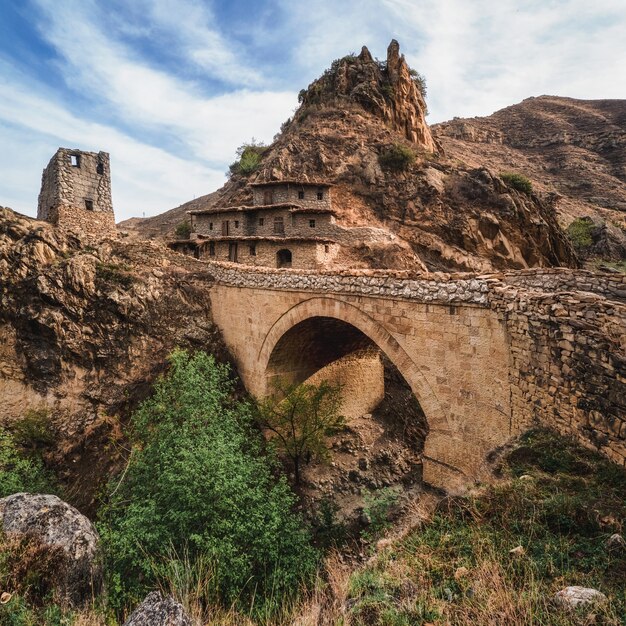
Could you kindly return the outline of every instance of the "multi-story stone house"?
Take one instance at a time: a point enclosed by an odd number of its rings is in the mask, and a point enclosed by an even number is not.
[[[342,230],[336,225],[331,199],[331,185],[326,183],[293,181],[278,181],[252,184],[253,202],[250,206],[219,207],[203,210],[189,210],[191,233],[189,240],[170,243],[171,247],[192,253],[199,258],[206,258],[259,266],[275,267],[316,268],[326,266],[336,255],[339,247],[333,236]]]

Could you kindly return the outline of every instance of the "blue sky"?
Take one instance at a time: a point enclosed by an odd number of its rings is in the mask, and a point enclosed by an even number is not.
[[[108,151],[111,155],[114,206],[117,218],[156,214],[220,187],[237,146],[253,137],[268,143],[297,105],[297,94],[337,58],[367,45],[374,56],[383,58],[391,37],[398,39],[409,63],[427,77],[430,124],[457,116],[485,115],[530,96],[549,94],[585,98],[626,98],[626,2],[620,0],[343,0],[1,0],[0,11],[0,204],[34,216],[42,169],[59,146]]]

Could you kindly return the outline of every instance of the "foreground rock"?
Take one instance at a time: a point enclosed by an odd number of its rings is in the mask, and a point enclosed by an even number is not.
[[[52,495],[17,493],[0,500],[0,515],[1,527],[8,540],[26,537],[53,550],[59,550],[63,556],[60,567],[53,584],[64,600],[74,605],[82,605],[90,601],[99,593],[102,582],[101,566],[97,560],[99,541],[98,534],[89,520],[73,507]]]
[[[157,591],[150,593],[139,606],[130,616],[123,626],[192,626],[191,620],[186,614],[182,605],[169,596],[165,598]]]
[[[575,609],[588,606],[607,603],[608,599],[604,594],[594,589],[577,586],[571,586],[563,589],[555,594],[555,601],[564,608],[571,609]]]

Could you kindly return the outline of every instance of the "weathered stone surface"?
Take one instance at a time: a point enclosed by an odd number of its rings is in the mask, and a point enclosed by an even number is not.
[[[485,166],[496,172],[514,171],[522,173],[532,180],[534,189],[548,198],[559,212],[562,224],[582,216],[589,216],[597,226],[591,248],[606,258],[619,258],[625,235],[610,224],[626,226],[626,173],[623,166],[626,156],[626,100],[587,100],[541,95],[507,107],[487,117],[459,118],[432,126],[433,135],[442,143],[446,152],[474,167]]]
[[[71,149],[59,148],[42,174],[42,184],[38,202],[38,219],[48,221],[60,227],[96,239],[116,234],[115,220],[112,206],[109,155],[104,152],[94,153]]]
[[[61,594],[71,603],[79,605],[89,602],[99,593],[102,581],[101,567],[98,559],[99,537],[92,523],[73,507],[52,495],[19,493],[0,499],[0,518],[3,531],[8,538],[26,536],[46,546],[61,549],[65,557],[55,585]]]
[[[554,597],[556,603],[567,609],[576,609],[582,607],[591,606],[597,604],[603,604],[608,601],[607,597],[601,592],[591,588],[586,588],[578,586],[570,586],[556,593]]]
[[[80,499],[76,504],[84,511],[90,511],[99,486],[117,461],[105,442],[116,426],[107,416],[127,414],[127,408],[144,395],[155,376],[165,367],[167,355],[177,346],[202,348],[227,359],[211,317],[208,296],[212,281],[205,268],[159,244],[112,239],[96,245],[55,226],[0,208],[0,423],[7,424],[23,417],[28,410],[46,411],[59,446],[48,460],[64,470],[63,478]]]
[[[192,626],[192,621],[186,614],[182,605],[169,596],[164,598],[159,592],[155,591],[149,594],[124,623],[124,626]]]

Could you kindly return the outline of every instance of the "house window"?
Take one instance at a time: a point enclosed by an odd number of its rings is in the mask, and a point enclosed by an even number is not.
[[[329,253],[329,245],[325,245],[324,248],[325,253]]]
[[[249,247],[249,252],[250,256],[256,256],[256,244],[251,244]]]
[[[264,224],[264,218],[259,218],[259,226],[263,226]]]
[[[209,230],[213,230],[213,222],[210,222],[209,225]]]
[[[302,190],[298,191],[298,199],[304,199],[304,192],[305,191]]]
[[[71,166],[79,168],[80,166],[80,155],[74,154],[73,154],[69,156]]]
[[[211,256],[215,256],[215,242],[209,242],[209,255]]]
[[[221,226],[221,234],[224,236],[228,236],[230,233],[230,227],[229,220],[223,220]]]
[[[97,174],[101,174],[100,175],[104,174],[104,167],[103,163],[98,163],[96,169]]]
[[[86,200],[85,201],[85,208],[90,211],[93,211],[94,206],[93,205],[93,201],[88,199]]]
[[[316,220],[314,219],[310,219],[309,221],[309,225],[311,228],[315,228],[316,224]]]
[[[275,217],[273,227],[274,225],[274,233],[280,234],[284,234],[284,222],[283,217]]]
[[[321,190],[321,189],[317,191],[317,200],[323,200],[324,197],[323,190]]]
[[[235,228],[239,228],[239,221],[237,220],[234,221],[234,226]]]

